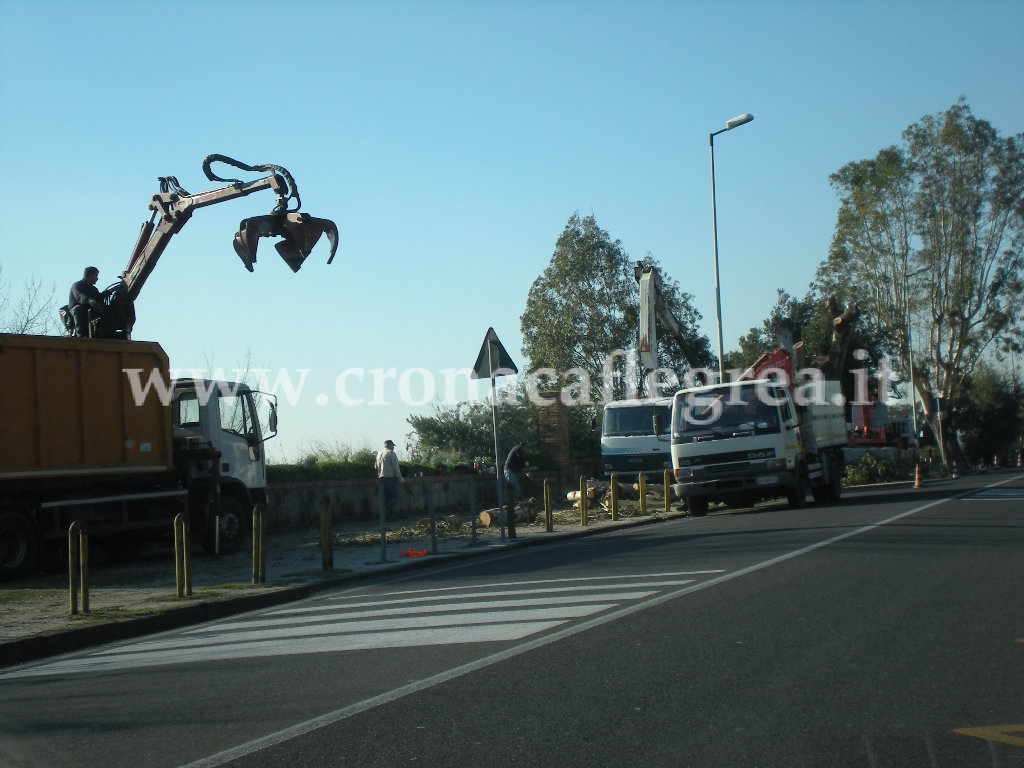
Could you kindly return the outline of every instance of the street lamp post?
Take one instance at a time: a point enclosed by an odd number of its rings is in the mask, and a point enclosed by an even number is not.
[[[746,113],[735,117],[726,122],[725,128],[709,133],[711,164],[712,209],[716,304],[718,348],[720,381],[724,381],[724,354],[719,263],[717,228],[717,222],[714,155],[714,137],[754,120],[753,114]]]

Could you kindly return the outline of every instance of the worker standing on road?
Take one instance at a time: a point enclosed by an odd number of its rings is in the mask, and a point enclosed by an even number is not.
[[[394,451],[394,442],[387,439],[384,444],[385,448],[376,454],[375,464],[380,490],[383,495],[387,519],[393,519],[398,506],[400,490],[399,484],[404,482],[397,456]]]
[[[90,266],[85,268],[82,279],[72,284],[69,295],[68,308],[74,322],[74,336],[83,337],[88,337],[89,313],[90,309],[98,316],[103,309],[101,292],[95,287],[98,281],[99,271],[96,267]]]
[[[507,501],[506,516],[506,523],[509,539],[516,539],[516,527],[515,506],[516,500],[522,501],[522,481],[526,476],[526,466],[525,443],[519,443],[510,450],[504,465],[505,485]]]

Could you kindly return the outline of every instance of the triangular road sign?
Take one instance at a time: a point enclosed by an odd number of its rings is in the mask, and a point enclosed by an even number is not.
[[[493,328],[489,328],[486,335],[471,375],[473,379],[487,378],[518,373],[518,370],[498,338]]]

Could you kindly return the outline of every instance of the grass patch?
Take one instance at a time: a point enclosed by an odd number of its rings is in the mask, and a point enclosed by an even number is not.
[[[0,590],[0,604],[9,603],[16,603],[39,599],[52,598],[56,599],[67,594],[68,589],[24,589],[20,590]]]

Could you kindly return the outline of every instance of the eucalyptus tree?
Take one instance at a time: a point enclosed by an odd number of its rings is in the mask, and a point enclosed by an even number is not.
[[[903,131],[903,145],[884,148],[873,158],[847,164],[829,178],[841,201],[829,256],[819,269],[818,280],[824,291],[835,285],[854,297],[864,314],[871,315],[880,329],[888,352],[905,366],[910,359],[913,382],[925,416],[936,435],[947,464],[958,450],[954,429],[956,399],[977,364],[988,354],[1021,349],[1022,326],[1024,219],[1024,134],[1003,138],[988,122],[975,117],[963,99],[945,112],[925,117]]]
[[[545,386],[568,387],[578,405],[592,405],[642,391],[640,364],[636,357],[639,328],[639,289],[635,269],[637,262],[627,254],[620,243],[599,227],[594,217],[573,214],[557,241],[548,268],[534,281],[528,293],[525,310],[520,319],[524,352],[534,373],[539,372]],[[664,298],[683,328],[684,335],[707,365],[713,361],[708,340],[695,331],[702,317],[676,282],[660,271]],[[681,380],[688,370],[681,351],[665,345],[658,359]],[[658,267],[649,254],[642,263]]]

